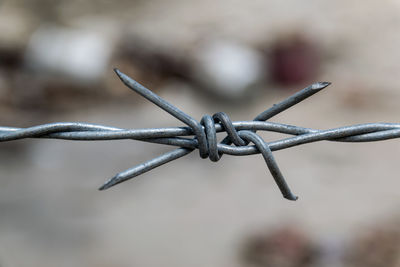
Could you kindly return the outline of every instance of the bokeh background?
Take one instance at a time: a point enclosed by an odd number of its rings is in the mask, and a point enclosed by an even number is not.
[[[234,120],[250,120],[262,111],[312,82],[329,81],[334,84],[310,99],[271,119],[284,123],[322,129],[371,122],[398,122],[400,111],[400,33],[400,0],[290,1],[269,0],[237,1],[127,0],[123,1],[91,0],[1,0],[0,5],[0,125],[22,127],[56,121],[80,121],[126,128],[164,127],[182,124],[122,85],[111,69],[117,67],[199,120],[203,114],[224,111]],[[281,169],[299,200],[293,203],[282,198],[260,155],[237,157],[225,156],[217,163],[201,159],[194,153],[104,192],[96,191],[100,185],[118,172],[157,156],[172,148],[135,141],[80,142],[36,139],[0,144],[0,267],[49,266],[169,266],[228,267],[355,266],[400,267],[400,185],[398,161],[400,142],[396,140],[364,144],[314,143],[274,153]],[[281,136],[265,133],[264,140],[272,140]]]

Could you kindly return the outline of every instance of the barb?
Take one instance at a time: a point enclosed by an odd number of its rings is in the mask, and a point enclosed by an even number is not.
[[[43,138],[90,141],[130,139],[180,147],[118,174],[102,185],[99,189],[104,190],[149,171],[164,164],[182,157],[198,149],[201,158],[208,158],[216,162],[225,154],[242,156],[261,153],[275,181],[283,196],[290,200],[296,200],[297,196],[292,193],[283,176],[271,152],[300,145],[324,140],[339,142],[367,142],[391,139],[400,137],[400,124],[390,123],[372,123],[355,125],[325,130],[318,130],[296,126],[270,122],[265,121],[311,96],[331,84],[327,82],[314,83],[261,113],[252,121],[242,121],[232,122],[226,113],[220,112],[213,115],[205,115],[199,122],[115,68],[116,73],[125,85],[187,125],[183,127],[140,129],[124,129],[94,124],[74,122],[63,122],[40,125],[27,128],[0,127],[0,142],[10,141],[27,138]],[[292,135],[292,137],[266,143],[255,131],[268,131]],[[227,136],[218,144],[216,133],[226,132]]]

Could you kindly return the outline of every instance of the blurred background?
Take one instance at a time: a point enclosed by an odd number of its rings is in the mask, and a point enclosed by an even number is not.
[[[309,84],[318,81],[331,81],[333,85],[302,103],[275,117],[271,121],[322,129],[371,122],[398,122],[400,111],[400,53],[400,1],[351,1],[207,0],[120,0],[1,0],[0,5],[0,125],[20,127],[59,121],[79,121],[128,128],[177,126],[182,124],[124,86],[111,69],[117,67],[197,119],[204,115],[224,110],[235,121],[252,119],[260,112]],[[296,203],[283,199],[260,155],[241,157],[225,156],[217,163],[201,159],[194,153],[104,192],[96,191],[100,185],[118,172],[143,162],[172,148],[134,141],[78,142],[55,140],[21,140],[0,145],[0,266],[101,266],[175,266],[283,267],[300,266],[400,266],[400,187],[398,157],[400,149],[399,140],[362,144],[320,142],[292,148],[274,153],[281,169],[292,189],[300,198]],[[268,141],[281,136],[266,133],[262,136]]]

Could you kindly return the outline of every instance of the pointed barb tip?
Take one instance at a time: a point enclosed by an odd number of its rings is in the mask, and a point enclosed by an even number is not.
[[[312,86],[312,89],[316,90],[320,90],[325,88],[331,84],[331,82],[316,82],[318,83],[314,83]]]
[[[100,191],[102,191],[107,189],[106,185],[104,183],[102,186],[97,189]]]
[[[115,176],[114,177],[105,182],[98,190],[102,191],[107,189],[119,183],[118,178],[119,177]]]
[[[285,198],[289,200],[294,201],[298,200],[298,196],[292,195],[294,194],[290,194],[288,195],[284,195],[284,199]]]
[[[120,77],[124,75],[125,74],[121,72],[118,68],[115,68],[113,69],[115,73],[116,73],[118,77],[122,79],[122,77]]]

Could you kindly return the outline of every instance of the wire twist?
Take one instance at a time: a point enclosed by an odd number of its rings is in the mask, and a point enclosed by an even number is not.
[[[391,139],[400,137],[400,124],[390,123],[372,123],[355,125],[325,130],[318,130],[279,123],[267,122],[267,120],[327,87],[331,83],[325,82],[314,83],[261,113],[252,121],[246,121],[232,122],[227,114],[220,112],[216,113],[212,116],[205,114],[199,122],[190,116],[118,70],[114,69],[116,73],[125,85],[187,125],[186,127],[139,129],[124,129],[94,124],[74,122],[63,122],[40,125],[27,128],[0,127],[0,142],[29,138],[46,138],[89,141],[98,140],[108,140],[131,139],[180,147],[115,175],[98,189],[103,190],[149,171],[157,167],[191,153],[194,149],[198,149],[201,158],[208,158],[215,163],[225,154],[242,156],[261,153],[271,173],[283,196],[290,200],[298,199],[290,190],[271,152],[304,144],[324,140],[344,142],[367,142]],[[266,142],[255,132],[260,130],[288,134],[294,136],[271,142]],[[217,140],[217,132],[226,132],[227,136],[218,144]]]

